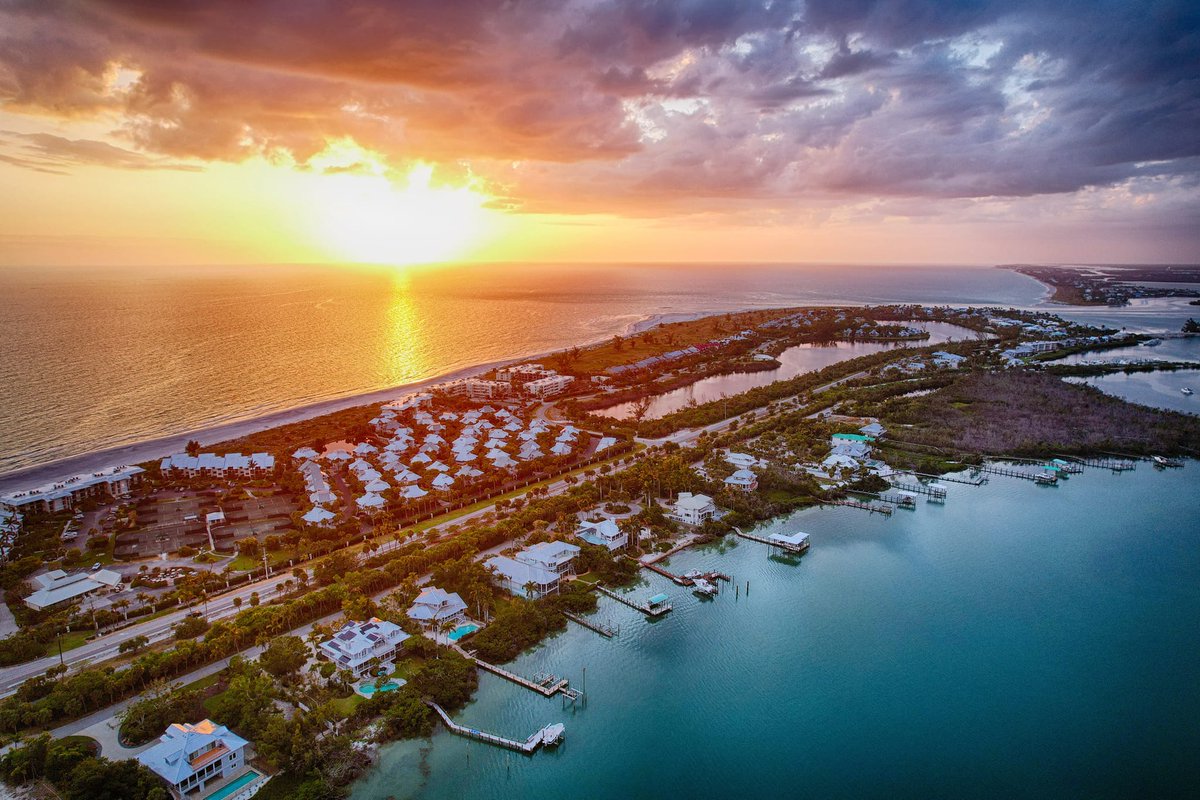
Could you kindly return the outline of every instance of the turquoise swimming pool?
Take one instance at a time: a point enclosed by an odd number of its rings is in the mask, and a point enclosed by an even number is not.
[[[463,637],[475,632],[479,629],[478,625],[472,623],[468,623],[459,626],[449,634],[449,638],[452,642],[456,642]]]
[[[256,771],[251,770],[220,789],[212,794],[207,796],[206,800],[221,800],[234,795],[243,788],[257,779],[262,775]]]
[[[373,694],[377,691],[382,692],[396,691],[402,685],[394,681],[388,681],[377,688],[373,683],[365,683],[359,686],[359,691],[363,694],[368,696]]]

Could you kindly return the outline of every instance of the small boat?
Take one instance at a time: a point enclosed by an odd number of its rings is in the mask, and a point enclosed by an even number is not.
[[[683,573],[682,577],[690,580],[694,580],[702,577],[704,573],[699,570],[691,570]]]
[[[693,588],[693,592],[699,596],[704,597],[713,597],[719,592],[718,588],[711,582],[701,577],[696,579]]]
[[[1180,392],[1186,396],[1190,396],[1194,394],[1193,390],[1189,387],[1183,387]]]
[[[1182,467],[1182,463],[1176,460],[1170,459],[1160,456],[1155,455],[1152,458],[1154,465],[1161,468],[1173,468]]]

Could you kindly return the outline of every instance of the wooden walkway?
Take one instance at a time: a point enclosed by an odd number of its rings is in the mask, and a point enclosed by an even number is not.
[[[734,526],[733,530],[739,537],[784,550],[784,551],[795,554],[801,554],[809,550],[810,544],[807,539],[800,545],[793,545],[773,540],[753,534],[746,533]]]
[[[567,689],[569,682],[566,678],[538,682],[531,680],[493,664],[484,661],[470,654],[455,643],[454,649],[474,663],[477,667],[538,693],[546,697],[551,697],[559,692]]]
[[[619,634],[619,629],[615,629],[601,623],[592,621],[571,612],[563,611],[563,615],[569,620],[581,626],[608,638],[612,638]]]
[[[593,587],[598,591],[621,603],[637,610],[651,617],[655,617],[660,616],[672,610],[672,606],[668,603],[653,609],[648,605],[643,604],[639,604],[623,595],[622,595],[597,584]]]
[[[941,487],[931,487],[919,482],[913,483],[901,482],[897,480],[890,480],[890,484],[895,489],[928,496],[935,499],[944,500],[947,494],[945,488]]]
[[[897,474],[908,474],[916,477],[949,482],[979,487],[987,483],[987,478],[980,475],[976,475],[966,478],[944,475],[935,475],[911,471],[898,471]],[[971,467],[972,471],[978,471],[978,467]]]
[[[870,503],[849,499],[826,501],[826,504],[855,508],[874,513],[880,513],[889,516],[893,513],[893,508],[889,505],[885,503]]]
[[[439,705],[432,701],[426,700],[427,704],[438,713],[443,723],[451,732],[461,736],[530,755],[540,746],[556,744],[562,735],[563,726],[558,723],[546,726],[522,742],[455,723]]]
[[[1043,472],[1039,473],[1035,473],[1023,470],[1015,469],[988,464],[979,468],[983,471],[992,474],[1023,479],[1032,481],[1042,484],[1056,484],[1058,479],[1056,475]]]
[[[653,563],[639,562],[641,567],[667,578],[673,582],[680,586],[690,586],[694,584],[694,580],[673,573]]]

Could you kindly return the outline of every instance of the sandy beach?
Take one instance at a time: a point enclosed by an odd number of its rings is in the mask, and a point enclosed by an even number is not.
[[[569,348],[560,349],[479,364],[419,381],[303,405],[265,415],[77,455],[0,475],[0,493],[25,490],[75,475],[99,471],[112,467],[152,461],[183,450],[189,440],[195,440],[205,446],[349,408],[386,402],[403,395],[443,383],[475,376],[509,364],[545,358]],[[671,322],[686,321],[729,312],[722,311],[652,314],[629,324],[621,335],[629,335]],[[576,346],[584,347],[607,340],[609,336],[597,337]]]

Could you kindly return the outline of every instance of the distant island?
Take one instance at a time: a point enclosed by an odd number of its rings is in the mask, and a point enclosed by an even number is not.
[[[1200,298],[1200,291],[1188,288],[1153,287],[1136,285],[1142,283],[1179,283],[1200,284],[1200,267],[1176,265],[1144,266],[1047,266],[1014,264],[1000,267],[1026,275],[1052,288],[1051,302],[1067,305],[1099,305],[1120,306],[1127,305],[1130,299],[1153,297],[1187,297]]]

